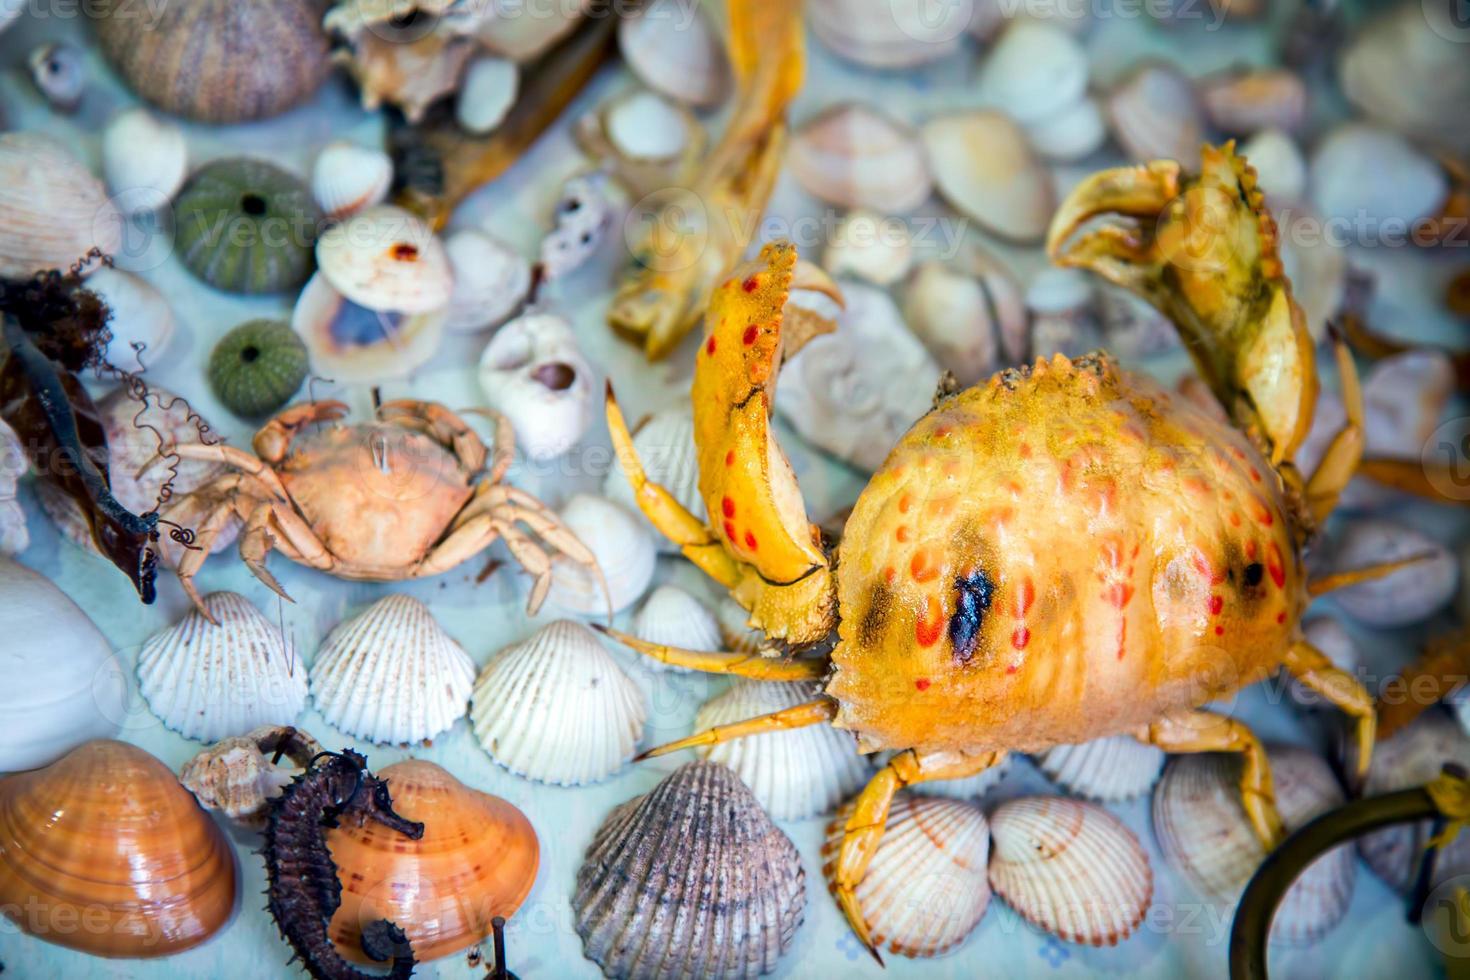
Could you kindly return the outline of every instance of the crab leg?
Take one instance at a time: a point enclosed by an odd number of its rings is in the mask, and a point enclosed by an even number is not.
[[[884,768],[875,774],[858,797],[845,829],[832,880],[834,895],[852,929],[877,962],[882,965],[884,961],[874,945],[855,890],[863,879],[883,834],[892,801],[899,789],[922,782],[971,776],[997,765],[1007,756],[1003,750],[968,756],[953,752],[918,753],[911,749],[895,755]]]
[[[788,730],[829,722],[837,715],[837,702],[832,699],[824,697],[815,700],[730,724],[715,726],[685,738],[650,749],[635,757],[635,762],[665,755],[683,749],[731,741],[751,735]]]
[[[459,415],[437,403],[408,399],[385,402],[377,409],[380,419],[402,425],[412,425],[420,428],[442,445],[451,448],[465,469],[472,473],[478,473],[485,464],[488,453],[484,443]]]
[[[1101,171],[1086,178],[1075,188],[1055,214],[1048,231],[1046,249],[1051,258],[1060,265],[1092,267],[1095,256],[1112,254],[1111,244],[1138,239],[1117,236],[1123,229],[1100,229],[1085,236],[1068,249],[1064,247],[1073,234],[1090,220],[1104,214],[1115,214],[1148,220],[1156,219],[1181,192],[1181,168],[1176,161],[1162,160],[1138,166]],[[1119,284],[1131,287],[1136,274],[1110,264],[1108,268],[1096,270]]]
[[[1470,676],[1470,633],[1462,632],[1432,642],[1428,649],[1397,678],[1389,679],[1380,687],[1378,706],[1378,738],[1389,738],[1406,726],[1429,707],[1464,687]]]
[[[1143,727],[1134,733],[1135,739],[1173,753],[1232,752],[1241,754],[1244,765],[1240,785],[1244,808],[1258,837],[1268,850],[1273,850],[1285,836],[1283,825],[1275,804],[1271,771],[1262,745],[1248,727],[1237,720],[1207,711],[1197,710],[1175,714]]]
[[[227,465],[264,483],[272,494],[282,500],[290,499],[278,475],[262,460],[238,448],[222,444],[183,443],[173,446],[171,451],[181,457]]]
[[[1306,687],[1320,694],[1354,720],[1357,751],[1355,779],[1359,784],[1366,777],[1376,737],[1377,723],[1374,700],[1355,677],[1335,666],[1329,658],[1317,648],[1304,640],[1295,640],[1289,648],[1283,662],[1284,669]]]
[[[1360,583],[1380,579],[1404,568],[1435,557],[1434,552],[1425,552],[1405,558],[1323,575],[1309,580],[1307,584],[1308,595],[1315,597]]]
[[[298,430],[312,424],[337,421],[347,415],[349,406],[339,401],[320,401],[296,405],[288,408],[279,413],[257,431],[252,439],[252,447],[258,456],[267,463],[277,463],[285,458],[292,440]]]
[[[1307,503],[1316,521],[1320,526],[1336,507],[1341,493],[1359,467],[1364,447],[1364,401],[1354,360],[1344,340],[1334,332],[1334,353],[1340,376],[1346,419],[1342,428],[1336,435],[1308,480],[1305,489]]]
[[[261,502],[251,513],[240,539],[239,548],[241,559],[255,576],[260,581],[286,601],[294,601],[266,566],[265,561],[276,540],[270,529],[272,510],[270,503]]]
[[[829,666],[827,660],[805,659],[787,659],[734,652],[713,652],[695,651],[651,643],[614,629],[593,622],[592,627],[624,645],[664,663],[679,666],[706,673],[728,674],[749,678],[778,681],[819,680],[827,674]]]

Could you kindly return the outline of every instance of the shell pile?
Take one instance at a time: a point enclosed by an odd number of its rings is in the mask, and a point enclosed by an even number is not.
[[[476,667],[463,648],[444,631],[425,604],[408,595],[389,595],[335,628],[322,644],[310,672],[311,697],[325,720],[339,730],[374,743],[414,743],[435,737],[465,715]]]
[[[647,794],[615,808],[597,832],[578,875],[572,902],[576,929],[587,955],[612,979],[644,976],[750,978],[773,971],[803,919],[806,896],[803,870],[796,848],[763,810],[749,789],[726,766],[703,761],[684,764]]]

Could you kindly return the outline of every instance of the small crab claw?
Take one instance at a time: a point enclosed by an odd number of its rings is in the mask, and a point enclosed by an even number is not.
[[[1058,209],[1049,228],[1046,245],[1048,254],[1058,265],[1093,269],[1112,281],[1131,289],[1138,287],[1141,277],[1153,270],[1138,267],[1147,261],[1147,233],[1111,224],[1090,232],[1064,248],[1080,228],[1092,219],[1105,215],[1117,215],[1152,222],[1180,195],[1182,170],[1177,162],[1165,160],[1138,166],[1106,170],[1089,176],[1078,185]]]

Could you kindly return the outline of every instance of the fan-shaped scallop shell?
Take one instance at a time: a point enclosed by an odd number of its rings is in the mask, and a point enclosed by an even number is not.
[[[375,743],[411,743],[429,739],[447,730],[465,714],[476,668],[461,646],[444,631],[425,604],[408,595],[389,595],[333,629],[319,650],[310,674],[311,697],[325,721],[347,734]]]
[[[219,811],[246,827],[258,830],[264,828],[271,800],[279,796],[295,777],[304,771],[323,747],[312,736],[293,727],[271,725],[258,728],[245,735],[226,738],[190,759],[180,771],[180,781],[206,809]]]
[[[392,183],[393,169],[391,158],[382,149],[339,140],[327,144],[316,157],[311,174],[311,188],[314,201],[328,219],[342,219],[381,202],[386,196]]]
[[[303,709],[307,691],[307,672],[299,657],[285,642],[279,630],[242,595],[218,591],[203,598],[205,607],[216,622],[212,623],[197,609],[193,609],[177,624],[157,634],[145,643],[138,657],[139,688],[153,713],[169,728],[189,738],[211,742],[250,731],[264,724],[290,724]]]
[[[703,521],[707,512],[698,484],[699,473],[691,409],[685,405],[657,411],[633,434],[633,445],[649,480],[667,489],[684,508]],[[604,496],[637,514],[640,522],[651,528],[638,506],[631,487],[621,466],[613,466],[603,484]],[[655,534],[655,544],[659,551],[677,553],[678,547],[661,534]]]
[[[492,658],[475,681],[470,715],[475,736],[493,759],[515,773],[537,781],[561,785],[579,785],[604,779],[630,759],[643,732],[646,712],[642,691],[610,655],[593,632],[581,623],[561,619],[544,627],[524,642],[506,648]]]
[[[775,819],[803,819],[825,813],[863,786],[870,768],[850,735],[823,724],[785,731],[767,732],[699,750],[704,758],[729,766],[748,786]],[[810,682],[778,682],[737,680],[729,689],[704,704],[695,716],[694,731],[753,718],[817,699],[821,693],[820,685]]]
[[[709,107],[722,102],[730,88],[731,74],[729,62],[720,39],[697,0],[652,0],[619,23],[618,41],[621,54],[633,72],[649,87],[670,98],[696,106]]]
[[[1377,744],[1362,794],[1369,797],[1424,784],[1439,775],[1446,762],[1470,768],[1470,738],[1445,712],[1433,708],[1404,729]],[[1356,846],[1375,875],[1400,893],[1408,894],[1414,884],[1433,828],[1429,820],[1413,824],[1396,826],[1362,836]],[[1470,835],[1461,834],[1437,854],[1431,880],[1431,888],[1459,875],[1470,873]]]
[[[0,778],[0,908],[15,916],[17,927],[42,939],[98,956],[142,958],[167,956],[199,945],[227,925],[237,900],[234,853],[218,826],[203,812],[165,764],[138,747],[112,740],[94,740],[81,745],[50,766]]]
[[[0,277],[27,278],[37,272],[54,269],[67,270],[95,247],[105,254],[116,254],[121,248],[122,217],[100,182],[57,139],[32,132],[11,132],[0,135]]]
[[[834,106],[802,125],[793,136],[786,160],[790,171],[805,190],[824,201],[844,207],[865,207],[883,214],[903,214],[916,208],[929,198],[935,183],[916,133],[872,108],[855,103]]]
[[[700,600],[678,586],[665,584],[653,590],[635,615],[632,624],[632,632],[636,636],[651,643],[699,651],[717,651],[723,649],[720,627],[713,614]],[[656,671],[690,672],[688,668],[675,667],[650,657],[640,658],[640,664]]]
[[[1172,758],[1155,790],[1152,807],[1154,831],[1166,860],[1200,893],[1211,900],[1233,905],[1267,854],[1248,820],[1240,799],[1240,758],[1234,754],[1208,753]],[[1278,907],[1271,934],[1272,941],[1300,944],[1315,942],[1342,919],[1351,900],[1356,874],[1351,847],[1345,844],[1321,856],[1302,873]],[[1277,805],[1288,832],[1296,829],[1345,800],[1327,763],[1311,752],[1288,745],[1268,748]]]
[[[602,583],[591,570],[564,558],[558,559],[552,566],[553,581],[549,595],[552,603],[570,611],[587,615],[603,615],[609,608],[615,613],[633,604],[645,593],[652,581],[657,559],[652,532],[624,508],[603,498],[588,494],[576,494],[563,508],[560,515],[563,522],[595,556],[607,588],[605,594]]]
[[[572,898],[576,930],[583,940],[585,953],[611,978],[658,977],[752,978],[773,971],[802,921],[805,903],[804,872],[795,846],[761,808],[753,794],[727,767],[699,760],[682,766],[645,795],[614,809],[598,831],[577,876],[577,888]]]
[[[1153,895],[1153,874],[1142,846],[1132,832],[1110,813],[1098,805],[1062,797],[1024,797],[1003,803],[991,815],[992,848],[989,870],[990,883],[996,894],[1030,923],[1062,939],[1094,946],[1113,945],[1132,934],[1142,922]]]
[[[1077,745],[1060,745],[1037,756],[1037,765],[1050,779],[1071,794],[1103,802],[1115,802],[1131,799],[1147,793],[1158,780],[1166,758],[1165,753],[1156,747],[1144,744],[1129,736],[1108,736]]]
[[[856,893],[874,945],[907,957],[943,956],[964,941],[982,919],[992,897],[987,868],[991,833],[983,811],[974,803],[902,792],[893,800],[883,835]],[[853,804],[842,807],[829,825],[822,853],[824,874],[832,891],[836,861]]]

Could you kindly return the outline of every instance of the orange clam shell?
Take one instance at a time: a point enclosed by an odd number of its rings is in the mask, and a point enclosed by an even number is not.
[[[202,943],[225,925],[234,910],[236,869],[233,852],[220,829],[162,762],[138,747],[112,740],[88,741],[48,767],[0,778],[0,909],[25,932],[50,942],[100,956],[140,958],[170,955]]]
[[[479,942],[491,933],[494,916],[512,916],[531,889],[539,863],[539,843],[528,818],[509,802],[466,786],[440,766],[423,760],[407,760],[384,768],[377,775],[387,782],[396,813],[425,825],[423,838],[414,842],[372,821],[360,826],[348,824],[328,831],[327,841],[342,884],[341,905],[329,924],[329,935],[343,956],[364,964],[372,963],[361,950],[361,927],[378,919],[388,919],[405,931],[415,956],[423,962],[454,953]]]

